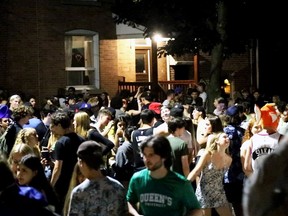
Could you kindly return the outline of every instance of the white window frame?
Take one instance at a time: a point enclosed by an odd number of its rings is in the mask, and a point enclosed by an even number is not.
[[[93,67],[65,67],[65,72],[69,74],[69,71],[89,71],[94,70],[94,79],[92,83],[94,83],[94,85],[76,85],[72,86],[75,87],[77,91],[78,90],[82,90],[86,89],[87,90],[91,89],[100,88],[100,76],[99,67],[100,69],[99,62],[99,33],[97,32],[92,31],[83,29],[75,29],[77,30],[73,30],[66,32],[65,31],[65,36],[92,36],[93,44]],[[70,87],[67,84],[66,88]],[[68,82],[68,78],[67,76],[67,80]],[[66,60],[66,55],[65,58]]]

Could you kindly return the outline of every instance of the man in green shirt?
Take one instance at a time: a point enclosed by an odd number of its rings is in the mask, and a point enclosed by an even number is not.
[[[171,164],[172,166],[171,148],[170,144],[166,137],[159,135],[149,137],[142,142],[140,146],[146,168],[135,173],[131,178],[126,198],[127,197],[129,213],[135,216],[141,215],[150,216],[161,215],[170,216],[181,216],[185,215],[194,216],[201,216],[203,215],[196,197],[191,183],[183,176],[170,170]]]

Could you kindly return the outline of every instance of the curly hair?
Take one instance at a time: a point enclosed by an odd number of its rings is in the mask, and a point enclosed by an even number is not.
[[[33,150],[34,154],[39,157],[40,157],[40,150],[38,140],[37,133],[35,129],[33,128],[24,128],[20,130],[16,137],[15,144],[15,145],[20,144],[26,144],[30,146]],[[32,143],[30,139],[28,138],[31,136],[35,136],[35,140],[37,140],[37,143]]]
[[[12,114],[14,121],[18,122],[21,119],[26,117],[27,116],[32,116],[33,114],[33,108],[28,106],[23,105],[19,105],[21,106],[15,108],[14,110],[13,108]]]

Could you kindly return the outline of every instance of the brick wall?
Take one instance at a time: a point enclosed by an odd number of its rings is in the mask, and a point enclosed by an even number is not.
[[[57,94],[57,89],[66,86],[66,80],[64,52],[64,36],[65,32],[75,29],[84,29],[97,32],[99,33],[100,40],[116,39],[115,30],[115,25],[111,17],[111,13],[101,7],[87,6],[65,5],[58,0],[40,1],[30,0],[13,0],[3,4],[2,10],[7,13],[10,12],[5,21],[0,23],[0,29],[7,29],[7,35],[1,33],[0,42],[0,46],[5,48],[0,57],[0,61],[4,62],[1,66],[1,74],[0,85],[7,89],[12,93],[21,91],[27,94],[34,94],[36,98],[40,99]],[[116,63],[102,66],[102,61],[99,68],[108,71],[117,71]],[[104,58],[111,58],[117,56],[116,47],[112,46]],[[111,84],[105,81],[107,76],[103,76],[104,81],[101,84],[101,88],[105,87],[109,89]],[[105,43],[100,42],[100,46]],[[9,23],[8,27],[5,23]]]

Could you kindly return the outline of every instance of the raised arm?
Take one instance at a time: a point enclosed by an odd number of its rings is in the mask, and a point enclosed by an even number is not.
[[[187,179],[192,182],[196,179],[197,175],[198,177],[199,175],[210,158],[211,157],[209,152],[207,151],[205,151],[203,155],[200,157],[199,161],[192,171],[189,174],[187,178]]]

